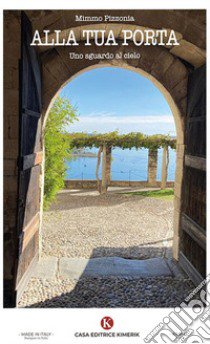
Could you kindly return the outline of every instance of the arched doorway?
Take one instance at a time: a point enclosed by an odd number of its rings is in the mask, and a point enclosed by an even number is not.
[[[170,105],[174,115],[177,128],[178,139],[176,184],[175,191],[175,205],[174,230],[175,234],[174,245],[174,257],[179,260],[182,265],[195,282],[200,280],[205,274],[204,264],[205,260],[205,237],[203,228],[205,227],[205,201],[203,197],[205,190],[204,180],[205,172],[205,137],[204,133],[205,111],[205,68],[200,67],[205,63],[205,58],[201,47],[196,47],[192,42],[193,54],[189,52],[189,45],[185,46],[180,35],[181,49],[175,51],[155,46],[137,48],[131,44],[133,52],[142,53],[139,60],[131,59],[119,62],[114,59],[105,62],[100,58],[97,62],[97,66],[119,64],[125,68],[131,68],[138,72],[143,73],[153,81],[161,90]],[[24,119],[22,122],[21,133],[27,140],[25,128],[30,128],[31,132],[32,145],[27,147],[23,145],[20,153],[21,161],[19,168],[19,181],[22,178],[22,187],[19,182],[18,229],[19,236],[14,238],[20,249],[14,255],[16,259],[11,259],[12,272],[10,276],[10,287],[14,298],[14,279],[18,273],[16,288],[20,294],[27,279],[27,273],[31,268],[38,250],[40,219],[40,189],[39,185],[40,173],[40,164],[42,160],[42,143],[41,130],[43,121],[53,99],[61,87],[71,78],[88,68],[97,67],[94,60],[80,60],[74,63],[69,59],[67,51],[62,47],[45,51],[39,51],[39,57],[42,63],[42,69],[40,70],[35,49],[29,46],[31,25],[28,19],[23,14],[22,19],[23,36],[22,45],[22,88],[20,93],[22,97],[22,115]],[[64,29],[69,29],[72,16],[67,14],[66,20],[60,25]],[[148,26],[156,27],[154,18],[149,18]],[[109,47],[112,53],[123,52],[117,47]],[[26,89],[34,89],[35,98],[31,98]],[[176,27],[176,15],[171,13],[173,26]],[[86,53],[90,50],[81,46],[78,51]],[[24,69],[26,65],[30,66],[27,71],[32,77],[24,74]],[[116,26],[116,37],[120,40],[120,32]],[[124,46],[123,53],[129,52],[128,47]],[[179,245],[180,234],[182,238],[182,249]],[[33,13],[28,12],[28,16],[33,20]],[[37,120],[29,121],[30,117],[37,118]],[[13,267],[16,261],[19,269]],[[79,38],[81,27],[77,29]],[[96,54],[99,48],[94,47]],[[165,18],[166,22],[170,22],[169,18]],[[188,104],[187,116],[185,110]],[[143,21],[147,22],[146,15]],[[100,53],[104,52],[102,47]],[[197,207],[200,201],[201,206]],[[182,181],[184,177],[184,187]]]
[[[43,126],[43,130],[44,130],[49,112],[52,105],[56,97],[56,96],[65,85],[82,73],[98,68],[109,67],[113,66],[129,70],[135,72],[148,79],[158,88],[166,100],[173,114],[176,128],[177,136],[177,145],[178,157],[176,161],[175,186],[175,201],[176,206],[174,214],[174,227],[173,250],[173,255],[176,260],[179,254],[179,229],[178,224],[180,220],[180,216],[181,210],[180,205],[181,193],[183,174],[183,163],[184,153],[183,149],[184,143],[184,133],[183,118],[178,108],[169,92],[160,82],[151,75],[141,69],[137,67],[132,66],[127,63],[123,63],[120,61],[115,60],[110,63],[102,63],[85,68],[78,72],[65,82],[61,86],[53,96],[51,101],[44,115]]]
[[[113,144],[109,152],[109,176],[110,184],[106,193],[107,198],[100,197],[96,174],[97,158],[99,150],[97,141],[91,151],[85,151],[86,146],[80,147],[81,151],[74,148],[73,159],[68,162],[68,169],[65,182],[66,189],[59,193],[55,203],[44,214],[41,230],[43,234],[42,257],[52,256],[80,258],[92,258],[103,256],[118,256],[130,259],[142,259],[159,256],[165,256],[165,251],[171,252],[171,248],[173,233],[172,225],[173,215],[173,201],[163,197],[159,201],[163,218],[150,211],[152,207],[145,201],[142,205],[141,196],[138,191],[142,192],[141,188],[157,188],[161,186],[162,147],[154,153],[155,167],[152,158],[148,159],[149,149],[136,148],[123,150]],[[86,71],[66,84],[59,96],[68,97],[72,105],[76,103],[78,112],[78,121],[72,123],[68,128],[67,135],[83,135],[83,145],[85,136],[93,139],[95,132],[104,134],[108,137],[114,137],[116,128],[119,134],[126,133],[132,138],[131,132],[147,134],[163,134],[176,136],[173,116],[165,99],[151,81],[129,69],[114,67],[102,67]],[[174,187],[175,151],[171,150],[169,159],[173,177],[168,179],[167,187]],[[43,128],[46,135],[48,130],[48,122],[52,123],[52,116],[46,120],[47,126]],[[47,166],[50,165],[49,151],[47,146]],[[156,226],[160,220],[160,230],[156,232]],[[158,204],[158,199],[152,199],[154,205]],[[128,137],[123,143],[125,148]],[[151,247],[155,242],[158,247]],[[147,222],[150,216],[154,218]],[[166,192],[173,192],[173,190],[166,190]],[[153,114],[160,115],[156,118]]]

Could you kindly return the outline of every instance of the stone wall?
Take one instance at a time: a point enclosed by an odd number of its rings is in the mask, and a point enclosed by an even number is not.
[[[111,181],[109,185],[111,187],[139,187],[143,188],[148,187],[158,187],[162,186],[160,181],[155,181],[152,185],[146,181]],[[98,186],[97,185],[97,181],[95,180],[66,180],[65,183],[65,188],[68,189],[93,189],[97,190]],[[173,188],[174,186],[174,182],[172,181],[168,181],[167,183],[167,187]]]

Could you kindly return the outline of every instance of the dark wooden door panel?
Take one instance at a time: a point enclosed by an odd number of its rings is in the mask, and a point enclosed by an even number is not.
[[[206,277],[206,190],[206,105],[206,67],[204,66],[194,71],[189,77],[188,90],[188,96],[187,115],[185,137],[186,150],[185,151],[185,161],[183,181],[182,200],[181,233],[180,258],[180,263],[192,279],[196,284]]]
[[[199,169],[193,168],[185,165],[185,173],[184,178],[185,182],[184,187],[183,208],[183,212],[200,226],[205,230],[206,226],[206,172]]]
[[[20,134],[19,161],[18,165],[19,169],[19,189],[18,212],[18,252],[17,261],[16,290],[17,300],[18,300],[29,277],[31,269],[38,257],[39,245],[40,204],[40,177],[42,157],[41,128],[41,112],[42,108],[41,91],[41,68],[37,53],[34,47],[30,46],[32,35],[32,31],[31,24],[24,12],[21,13],[21,50],[20,73]]]

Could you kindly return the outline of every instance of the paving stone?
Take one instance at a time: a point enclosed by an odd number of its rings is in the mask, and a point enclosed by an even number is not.
[[[125,259],[118,257],[110,257],[94,258],[89,260],[82,258],[67,258],[65,257],[60,259],[59,264],[59,272],[61,276],[65,278],[76,279],[80,278],[81,276],[85,277],[90,276],[94,277],[99,276],[104,277],[113,276],[122,277],[143,278],[158,276],[170,276],[172,275],[171,271],[168,266],[165,259],[161,258],[155,258],[143,260],[137,260]]]
[[[56,257],[47,257],[45,258],[40,260],[35,269],[33,277],[40,278],[48,279],[49,278],[55,278],[56,276],[58,264],[58,258]]]

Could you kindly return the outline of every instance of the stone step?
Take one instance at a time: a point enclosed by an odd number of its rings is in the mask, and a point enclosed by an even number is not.
[[[136,260],[126,259],[118,257],[103,257],[99,258],[86,259],[82,258],[60,258],[59,271],[61,276],[64,277],[76,279],[80,278],[81,276],[88,277],[86,276],[95,277],[99,276],[101,277],[114,276],[123,277],[142,278],[160,276],[172,276],[171,272],[168,266],[163,258],[157,258],[142,260]]]
[[[112,277],[110,276],[121,277],[142,278],[164,276],[173,276],[172,272],[164,258],[154,258],[143,260],[134,260],[117,257],[106,257],[86,259],[84,258],[71,258],[65,257],[58,259],[55,257],[50,257],[40,261],[34,274],[34,277],[43,278],[54,278],[59,275],[61,278],[78,279],[81,277]]]

